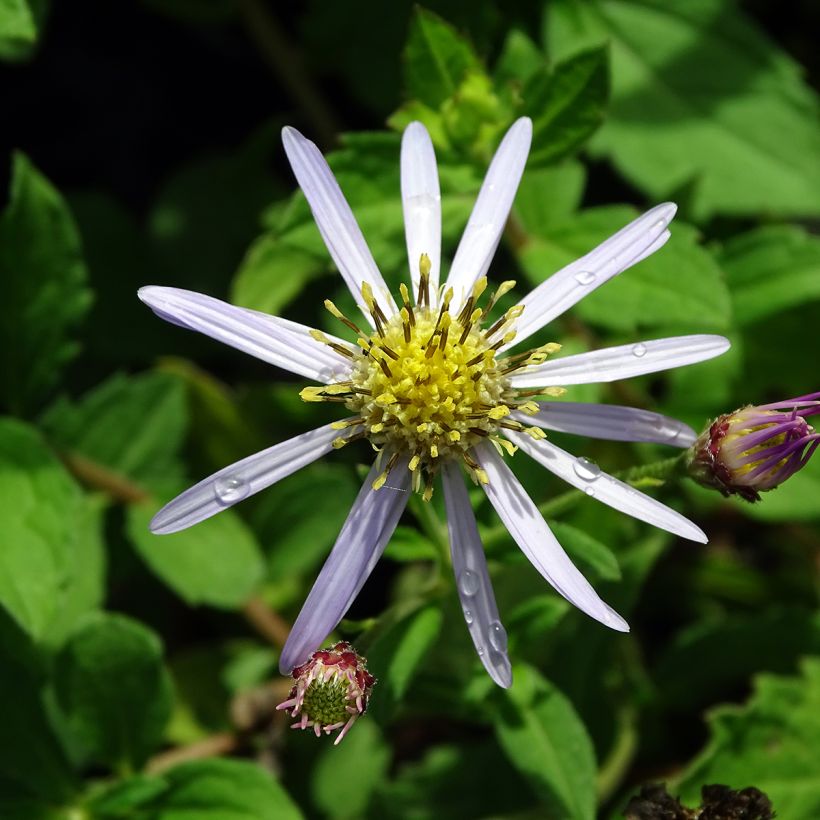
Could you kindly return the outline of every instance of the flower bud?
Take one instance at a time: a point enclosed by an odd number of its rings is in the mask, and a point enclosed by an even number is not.
[[[291,674],[295,681],[287,700],[277,706],[277,710],[290,710],[291,716],[298,719],[291,728],[303,729],[312,728],[317,737],[341,729],[335,740],[334,746],[342,740],[358,717],[365,713],[371,692],[376,680],[367,670],[367,659],[357,654],[348,642],[342,641],[328,648],[314,652],[307,662],[294,668]]]
[[[759,492],[775,488],[804,466],[820,443],[820,436],[806,421],[807,417],[820,413],[820,392],[795,399],[759,406],[747,406],[719,417],[698,438],[689,451],[687,468],[690,476],[704,486],[716,489],[726,496],[736,494],[751,502],[760,500]]]

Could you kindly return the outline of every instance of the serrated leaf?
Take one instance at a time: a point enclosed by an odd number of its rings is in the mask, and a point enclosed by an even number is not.
[[[572,310],[588,321],[613,330],[633,333],[641,328],[664,327],[684,327],[688,332],[725,329],[729,325],[731,312],[730,297],[720,270],[708,251],[698,244],[696,230],[676,220],[671,227],[672,237],[661,250],[603,285],[580,301]],[[558,269],[591,250],[634,218],[635,211],[621,206],[609,206],[583,211],[573,218],[551,228],[546,236],[540,236],[524,247],[520,259],[529,279],[536,285]]]
[[[551,69],[544,67],[532,76],[523,90],[524,106],[522,110],[533,118],[533,141],[528,163],[535,167],[552,163],[577,151],[602,124],[609,97],[609,56],[607,47],[599,47],[578,53],[558,63]]]
[[[807,658],[802,665],[801,675],[797,677],[758,676],[754,693],[745,706],[725,706],[714,709],[709,718],[711,738],[704,750],[683,775],[680,785],[683,801],[695,802],[702,784],[721,783],[737,789],[752,785],[766,793],[778,815],[784,818],[813,818],[820,815],[820,783],[815,776],[817,750],[820,746],[820,658]]]
[[[470,43],[448,23],[435,14],[418,6],[411,20],[408,40],[404,51],[405,71],[405,85],[409,97],[417,99],[430,106],[437,107],[454,94],[468,72],[481,69],[481,65]]]
[[[736,318],[739,324],[745,326],[788,308],[813,300],[820,299],[820,239],[795,226],[772,226],[763,227],[732,238],[718,250],[718,260],[725,271],[731,290]]]
[[[371,699],[370,711],[378,721],[383,722],[389,718],[403,698],[426,655],[437,638],[442,623],[442,614],[439,606],[428,606],[399,621],[377,637],[367,653],[369,671],[380,680]]]
[[[70,213],[59,194],[23,154],[14,155],[9,204],[0,217],[0,279],[3,283],[3,298],[0,304],[0,402],[18,414],[32,408],[57,381],[66,365],[76,356],[79,347],[73,333],[90,306],[91,296],[86,284],[87,274],[82,258],[80,240]]]
[[[190,605],[205,604],[217,607],[231,609],[240,607],[253,592],[264,575],[264,562],[256,539],[251,531],[233,510],[227,510],[188,529],[168,535],[156,536],[148,530],[149,523],[157,508],[155,502],[131,505],[127,511],[127,530],[134,547],[155,574]]]
[[[104,578],[104,554],[101,538],[100,508],[89,503],[73,480],[33,428],[11,419],[0,419],[0,524],[3,530],[3,545],[0,551],[0,603],[34,640],[57,645],[80,614],[98,605],[102,597]]]
[[[159,638],[146,627],[124,616],[99,613],[87,618],[70,637],[57,659],[55,682],[59,702],[74,736],[89,759],[122,771],[140,767],[161,742],[164,728],[170,716],[172,696],[170,678],[162,663],[163,650]]]
[[[76,402],[61,397],[44,415],[42,424],[57,446],[72,455],[77,454],[145,487],[160,490],[181,479],[181,467],[177,460],[177,454],[182,445],[187,427],[187,409],[184,386],[179,379],[164,373],[148,373],[137,376],[115,375],[95,388]]]
[[[515,686],[498,694],[498,710],[494,723],[497,738],[508,759],[529,782],[541,799],[543,808],[548,814],[570,820],[592,820],[595,816],[595,779],[596,767],[593,747],[585,728],[568,699],[532,667],[514,667]]]
[[[820,213],[820,134],[817,97],[801,78],[801,69],[734,6],[727,7],[723,0],[703,0],[697,3],[670,4],[662,0],[562,0],[549,4],[545,22],[545,37],[551,56],[558,59],[582,48],[609,42],[612,55],[613,94],[607,122],[590,144],[596,154],[609,156],[628,180],[657,200],[690,185],[692,211],[699,220],[717,213],[801,215]]]

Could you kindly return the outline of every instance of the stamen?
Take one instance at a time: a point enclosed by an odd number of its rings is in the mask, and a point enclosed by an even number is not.
[[[327,299],[323,301],[325,308],[338,320],[359,335],[364,335],[357,325],[345,316],[331,300]]]
[[[430,259],[426,253],[422,253],[420,257],[419,268],[420,275],[419,288],[419,293],[417,301],[418,306],[430,305],[429,294],[429,275],[432,267]]]

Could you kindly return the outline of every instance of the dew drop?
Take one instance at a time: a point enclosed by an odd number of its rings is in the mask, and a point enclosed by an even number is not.
[[[580,457],[575,460],[573,467],[577,476],[583,480],[591,482],[596,480],[599,476],[601,472],[600,467],[596,464],[588,459]]]
[[[478,592],[480,584],[479,578],[477,574],[469,570],[466,570],[459,575],[458,583],[460,591],[465,595],[472,596]]]
[[[595,493],[594,489],[592,487],[589,487],[585,488],[585,494],[590,497],[594,497]]]
[[[634,356],[638,358],[642,357],[646,354],[647,350],[646,346],[642,343],[638,343],[632,346],[631,352]]]
[[[595,273],[588,271],[581,271],[575,274],[575,279],[580,285],[585,286],[589,286],[595,281],[596,277]]]
[[[472,611],[468,609],[463,609],[463,613],[465,621],[468,625],[473,624],[474,618]]]
[[[668,223],[666,219],[660,219],[655,223],[655,227],[662,230],[666,228]]]
[[[492,647],[499,652],[505,652],[507,648],[507,634],[502,624],[499,621],[495,621],[490,624],[488,631],[488,638]]]
[[[218,478],[214,483],[214,494],[217,502],[225,506],[230,506],[242,500],[248,496],[250,491],[250,486],[244,479],[238,476],[228,475]]]

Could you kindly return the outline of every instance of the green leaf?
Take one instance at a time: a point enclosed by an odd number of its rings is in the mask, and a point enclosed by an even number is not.
[[[37,42],[44,3],[40,0],[0,0],[0,59],[14,61],[25,59],[30,56],[33,49]]]
[[[493,78],[497,85],[508,83],[518,88],[546,65],[546,58],[537,45],[529,36],[519,29],[511,29],[507,33],[503,46],[493,69]]]
[[[577,151],[602,124],[609,97],[609,50],[605,46],[584,51],[556,64],[552,70],[543,68],[531,77],[523,91],[524,103],[523,111],[533,118],[533,136],[532,147],[528,161],[531,166],[551,164]]]
[[[817,97],[802,80],[801,68],[734,7],[718,0],[673,5],[663,0],[561,0],[549,4],[545,22],[545,37],[551,57],[559,59],[582,48],[609,42],[612,56],[613,95],[607,122],[590,145],[596,154],[610,157],[627,179],[656,200],[691,185],[692,211],[699,220],[716,213],[801,215],[820,214],[820,134]]]
[[[719,706],[709,717],[711,738],[705,749],[684,773],[680,786],[683,802],[696,802],[701,786],[708,783],[721,783],[737,789],[753,785],[767,794],[780,817],[810,819],[820,815],[820,783],[815,776],[815,763],[820,745],[820,658],[808,658],[802,665],[800,677],[781,677],[762,675],[757,678],[754,693],[746,706]]]
[[[87,275],[81,253],[80,240],[68,209],[58,193],[23,154],[14,155],[9,204],[0,217],[0,279],[4,287],[0,313],[0,402],[19,414],[35,405],[58,380],[64,368],[77,353],[79,348],[73,333],[90,306],[91,295],[86,286]]]
[[[316,255],[298,248],[289,247],[287,241],[266,233],[255,240],[241,264],[232,285],[231,299],[234,303],[275,315],[280,313],[303,289],[307,283],[328,271],[329,265],[327,255]]]
[[[29,638],[5,612],[0,610],[0,691],[0,794],[10,799],[13,792],[20,792],[19,802],[24,804],[27,795],[38,801],[60,803],[72,794],[76,786],[64,753],[49,723],[42,695],[44,683],[44,665]],[[4,817],[28,817],[22,813],[15,815],[6,805]]]
[[[617,559],[611,550],[604,544],[583,530],[563,522],[550,520],[549,525],[557,539],[571,557],[575,563],[579,564],[585,576],[605,580],[620,580],[621,574]]]
[[[104,578],[104,554],[101,538],[100,508],[89,502],[34,429],[14,420],[0,418],[0,524],[3,530],[3,546],[0,550],[0,603],[27,633],[37,640],[57,645],[80,614],[97,606],[102,598]]]
[[[399,525],[394,532],[384,553],[386,557],[398,562],[429,561],[437,560],[440,554],[434,543],[415,528]]]
[[[681,327],[690,332],[701,330],[722,330],[729,326],[731,309],[729,294],[719,268],[709,253],[698,244],[695,230],[683,223],[675,222],[672,228],[672,237],[661,250],[591,293],[573,308],[583,319],[611,330],[633,333],[642,328]],[[539,236],[524,247],[520,259],[532,284],[538,284],[555,271],[592,249],[635,217],[633,210],[619,205],[584,210],[574,218],[552,227],[546,236]]]
[[[203,604],[230,609],[240,607],[253,592],[264,574],[264,562],[254,535],[233,510],[227,510],[186,530],[168,535],[154,535],[148,529],[151,518],[156,511],[156,504],[131,505],[127,511],[127,531],[135,548],[155,574],[189,604]]]
[[[127,771],[140,767],[161,742],[164,728],[170,716],[172,696],[170,678],[162,663],[163,650],[159,638],[147,628],[125,616],[98,613],[87,618],[72,635],[57,658],[55,680],[58,699],[73,734],[80,742],[89,759],[121,771]]]
[[[60,448],[73,455],[79,455],[148,488],[160,490],[180,481],[183,472],[176,456],[184,441],[187,425],[187,410],[184,386],[179,379],[165,373],[147,373],[137,376],[115,375],[75,402],[62,397],[44,415],[42,423],[49,435]]]
[[[389,718],[403,699],[426,656],[438,637],[442,621],[440,606],[432,605],[418,611],[393,625],[377,637],[367,653],[369,671],[380,680],[371,699],[370,711],[377,721],[384,722]]]
[[[495,722],[496,735],[508,759],[530,783],[542,801],[544,811],[553,816],[575,820],[592,820],[595,816],[595,758],[593,748],[583,724],[567,698],[532,667],[521,666],[514,669],[514,687],[499,694],[499,707]]]
[[[96,793],[88,803],[94,817],[103,820],[117,820],[122,817],[137,820],[244,820],[301,820],[302,814],[282,787],[259,766],[246,761],[214,758],[186,763],[155,776],[140,775],[116,783]]]
[[[471,45],[449,24],[435,14],[418,6],[410,22],[410,30],[404,53],[405,69],[405,84],[409,96],[436,108],[454,94],[468,72],[480,70],[481,65]]]
[[[726,274],[731,290],[737,322],[745,326],[788,308],[813,300],[820,299],[820,239],[795,226],[764,226],[732,238],[719,249],[718,259]]]
[[[582,200],[586,178],[586,173],[583,165],[577,162],[569,162],[546,168],[528,168],[521,181],[515,200],[515,213],[527,233],[539,236],[548,236],[551,229],[570,218],[578,208]]]
[[[363,817],[375,791],[387,777],[391,756],[391,752],[378,727],[374,722],[365,718],[357,722],[339,746],[326,746],[319,755],[311,774],[311,790],[316,805],[324,817],[334,820],[350,820]],[[343,796],[339,791],[339,784],[344,784]]]

